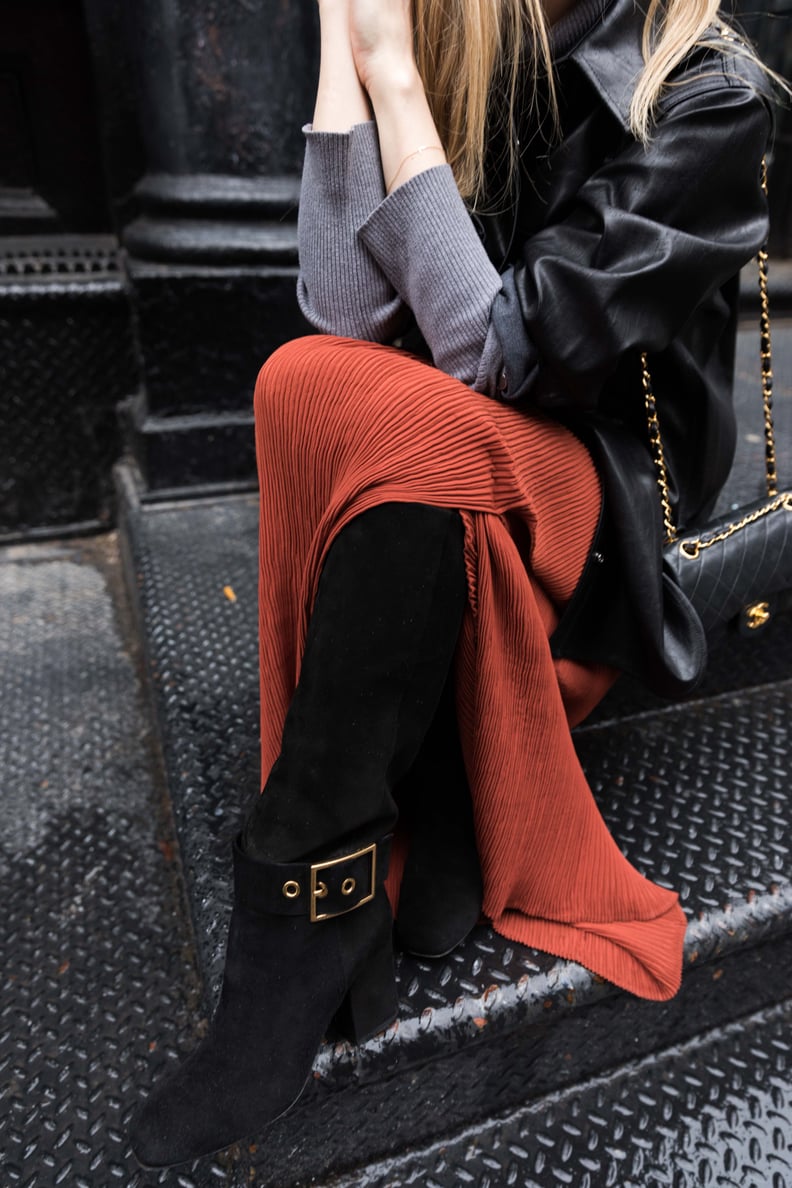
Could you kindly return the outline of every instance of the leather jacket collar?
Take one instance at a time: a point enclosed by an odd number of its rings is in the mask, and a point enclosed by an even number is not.
[[[642,37],[645,13],[634,0],[603,0],[600,19],[592,28],[582,31],[577,44],[561,56],[559,61],[573,60],[586,75],[612,112],[619,120],[625,129],[629,129],[630,104],[636,81],[643,68]]]

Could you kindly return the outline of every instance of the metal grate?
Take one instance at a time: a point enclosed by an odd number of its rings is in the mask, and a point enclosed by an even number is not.
[[[121,273],[118,242],[111,236],[91,237],[50,236],[30,237],[0,238],[0,286],[5,282],[43,281],[57,278],[70,281],[92,279],[118,278]]]

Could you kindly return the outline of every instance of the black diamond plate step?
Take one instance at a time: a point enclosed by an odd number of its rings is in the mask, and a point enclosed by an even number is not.
[[[394,1160],[382,1162],[332,1181],[334,1188],[523,1188],[716,1188],[788,1188],[792,1182],[792,999],[775,1007],[622,1068],[615,1073],[548,1096],[508,1115],[494,1118]]]
[[[792,706],[788,636],[781,631],[766,661],[778,682],[583,729],[578,746],[604,815],[619,844],[638,867],[659,882],[679,888],[690,922],[685,989],[673,1005],[635,1004],[577,966],[509,943],[484,927],[444,961],[422,962],[403,956],[399,968],[401,1007],[399,1024],[359,1051],[342,1044],[321,1049],[302,1106],[271,1130],[251,1157],[257,1185],[297,1183],[434,1136],[441,1110],[446,1126],[463,1124],[565,1083],[567,1075],[591,1075],[625,1056],[650,1052],[661,1041],[691,1035],[690,1019],[724,1020],[786,996],[772,961],[757,984],[746,952],[764,940],[785,971],[792,946],[792,885],[790,878],[792,791],[789,725]],[[229,843],[258,788],[256,597],[256,501],[246,497],[186,504],[139,506],[127,477],[121,475],[128,567],[140,607],[201,965],[212,997],[218,988],[228,908]],[[723,659],[727,689],[741,676],[739,652]],[[624,1019],[635,1019],[635,1032],[624,1032]],[[716,960],[725,980],[704,963]],[[698,1002],[708,1002],[708,1014],[697,1014]]]

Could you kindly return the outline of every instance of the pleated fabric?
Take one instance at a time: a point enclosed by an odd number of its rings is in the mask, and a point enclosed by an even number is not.
[[[277,350],[262,368],[256,388],[256,434],[260,484],[260,635],[262,786],[278,754],[285,716],[296,686],[308,623],[324,556],[336,535],[350,519],[382,501],[420,502],[459,509],[464,523],[468,598],[455,665],[457,709],[484,881],[483,911],[497,931],[510,939],[575,961],[634,994],[660,1001],[679,989],[685,918],[675,893],[649,882],[624,858],[608,832],[576,756],[570,731],[605,694],[617,674],[605,667],[552,658],[548,640],[581,575],[598,520],[601,498],[598,477],[586,450],[570,432],[551,420],[494,402],[403,351],[356,340],[317,336],[296,340]]]

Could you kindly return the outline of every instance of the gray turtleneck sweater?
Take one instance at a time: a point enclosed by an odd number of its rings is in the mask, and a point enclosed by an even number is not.
[[[409,326],[411,310],[438,367],[478,391],[505,399],[517,399],[525,393],[538,365],[535,348],[528,338],[510,291],[508,272],[501,277],[488,257],[447,165],[427,169],[386,196],[375,123],[356,124],[348,133],[315,132],[308,125],[298,226],[300,265],[297,300],[306,318],[318,331],[380,342],[392,342]],[[602,15],[605,0],[580,0],[576,7],[552,28],[552,51],[556,60],[569,51]],[[508,363],[520,359],[519,374]],[[496,300],[498,317],[492,317]]]

